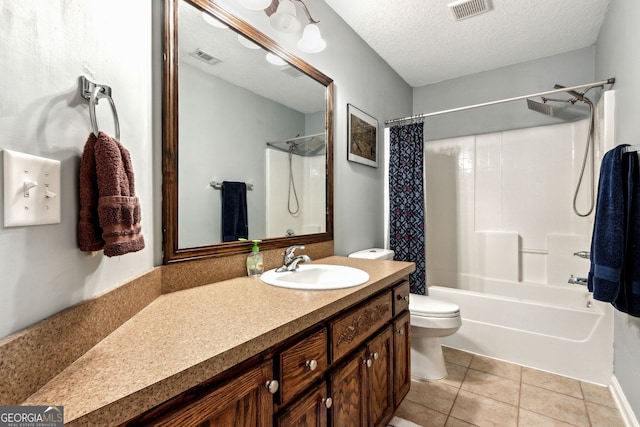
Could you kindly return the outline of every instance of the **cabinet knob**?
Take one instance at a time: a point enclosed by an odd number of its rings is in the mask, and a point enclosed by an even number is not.
[[[378,360],[379,358],[379,354],[376,352],[372,353],[371,352],[370,357],[374,360]]]
[[[403,300],[407,302],[409,301],[409,295],[403,295],[405,296],[399,295],[397,297],[398,300]]]
[[[399,335],[404,335],[404,329],[398,329],[396,330]]]
[[[363,362],[364,365],[368,368],[372,366],[372,360],[370,359],[365,359]]]
[[[279,384],[277,380],[270,380],[265,383],[265,387],[268,389],[269,393],[274,394],[278,391],[279,387]]]
[[[327,409],[331,408],[333,402],[331,397],[327,397],[322,399],[322,403],[324,404]]]
[[[317,367],[318,364],[317,360],[313,359],[312,360],[308,360],[305,362],[305,366],[311,371],[314,371]]]

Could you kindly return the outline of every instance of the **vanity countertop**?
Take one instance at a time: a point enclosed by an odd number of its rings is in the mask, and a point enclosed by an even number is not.
[[[163,295],[156,299],[82,356],[25,401],[24,405],[64,405],[65,425],[118,425],[199,384],[358,302],[410,274],[415,268],[413,263],[332,256],[315,261],[319,263],[352,266],[366,271],[371,279],[361,286],[337,290],[309,291],[273,287],[254,277],[242,277]]]

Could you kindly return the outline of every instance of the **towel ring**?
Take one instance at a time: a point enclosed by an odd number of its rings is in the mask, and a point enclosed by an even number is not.
[[[120,141],[120,134],[119,121],[114,101],[110,95],[111,89],[106,86],[95,85],[93,89],[89,100],[90,110],[90,118],[94,134],[97,138],[99,131],[96,115],[96,106],[98,105],[99,99],[106,98],[109,102],[112,110],[115,126],[116,140]]]
[[[91,123],[94,135],[97,137],[99,132],[96,115],[96,107],[101,98],[105,98],[109,101],[114,119],[116,139],[120,141],[120,132],[119,121],[114,101],[111,96],[112,91],[110,86],[96,84],[83,76],[80,76],[81,92],[82,97],[89,101],[89,110]]]

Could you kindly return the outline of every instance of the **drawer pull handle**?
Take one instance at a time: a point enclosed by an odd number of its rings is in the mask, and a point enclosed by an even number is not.
[[[370,359],[365,359],[363,362],[364,365],[368,368],[370,368],[372,365],[372,360]]]
[[[312,360],[308,360],[305,362],[305,366],[311,371],[314,371],[317,367],[318,364],[317,360],[313,359]]]
[[[331,397],[327,397],[327,398],[322,399],[322,403],[324,404],[327,409],[331,408],[333,402]]]
[[[399,329],[397,330],[396,330],[399,335],[404,335],[404,329]]]
[[[279,385],[278,381],[276,380],[270,380],[265,383],[265,387],[268,389],[269,393],[274,394],[278,391]]]
[[[398,295],[397,298],[399,300],[403,300],[407,302],[409,301],[409,295]]]
[[[376,352],[372,353],[371,352],[370,357],[374,360],[378,360],[379,358],[379,354]]]

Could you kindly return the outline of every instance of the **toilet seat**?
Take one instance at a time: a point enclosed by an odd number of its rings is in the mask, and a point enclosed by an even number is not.
[[[413,294],[410,296],[409,307],[409,311],[412,316],[439,318],[452,318],[460,316],[460,310],[458,305],[456,304],[426,296]]]

